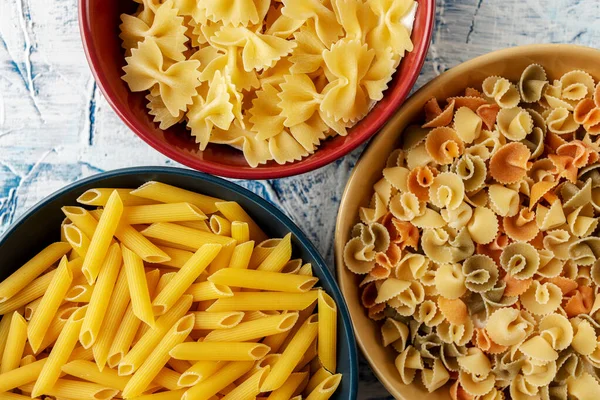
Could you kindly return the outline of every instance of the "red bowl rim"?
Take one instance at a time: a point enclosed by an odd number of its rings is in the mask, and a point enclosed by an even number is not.
[[[107,102],[124,123],[139,137],[153,148],[167,157],[188,167],[211,174],[229,178],[246,179],[270,179],[287,177],[302,174],[317,169],[334,161],[346,155],[368,140],[379,131],[407,97],[419,76],[430,45],[435,17],[435,0],[421,0],[418,6],[424,5],[426,14],[424,24],[424,36],[418,47],[414,48],[412,52],[416,60],[415,67],[402,79],[406,83],[401,90],[389,94],[391,101],[362,131],[354,134],[351,141],[344,145],[328,149],[328,153],[320,157],[310,157],[296,162],[265,167],[249,168],[241,168],[199,159],[190,155],[179,152],[169,145],[158,139],[154,135],[148,134],[140,122],[126,115],[125,108],[116,100],[116,96],[109,88],[108,79],[103,71],[98,67],[98,54],[91,49],[92,41],[87,4],[89,0],[79,0],[79,26],[85,54],[92,74]]]

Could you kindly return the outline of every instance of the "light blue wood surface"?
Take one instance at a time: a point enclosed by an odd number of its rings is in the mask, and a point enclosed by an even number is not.
[[[0,234],[26,210],[47,195],[65,185],[85,176],[120,167],[144,165],[176,165],[146,145],[124,126],[105,101],[94,83],[85,60],[78,32],[76,0],[0,0]],[[431,47],[417,87],[444,71],[466,60],[493,50],[525,44],[544,43],[573,43],[595,47],[600,45],[600,0],[437,0],[436,23]],[[281,207],[311,238],[333,267],[333,237],[335,216],[343,188],[361,148],[344,158],[315,172],[292,178],[268,181],[243,181],[239,183]],[[366,364],[361,363],[360,399],[378,399],[391,398],[374,377]]]

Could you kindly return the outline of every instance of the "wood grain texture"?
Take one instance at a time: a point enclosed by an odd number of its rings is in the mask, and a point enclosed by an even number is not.
[[[125,127],[103,99],[91,76],[84,56],[77,25],[77,0],[0,0],[0,234],[26,210],[44,197],[68,183],[105,170],[138,165],[177,165],[146,145]],[[573,43],[597,47],[600,42],[600,26],[597,22],[600,6],[599,0],[437,0],[436,23],[432,45],[417,86],[421,86],[433,77],[465,60],[501,48],[534,43]],[[342,192],[350,171],[362,149],[358,149],[348,156],[312,173],[286,179],[266,181],[243,181],[239,183],[281,207],[307,234],[333,267],[333,235],[336,212]],[[361,365],[360,400],[389,398],[363,361]]]

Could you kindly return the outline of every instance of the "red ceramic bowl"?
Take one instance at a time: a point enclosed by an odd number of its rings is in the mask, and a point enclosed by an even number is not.
[[[155,149],[174,160],[189,167],[212,174],[234,178],[253,179],[279,178],[304,173],[325,165],[345,155],[366,141],[378,131],[406,98],[420,73],[430,43],[435,11],[435,0],[417,0],[419,4],[412,35],[414,50],[403,59],[384,96],[364,119],[352,128],[346,137],[337,136],[325,141],[314,154],[294,163],[280,165],[272,161],[255,169],[248,166],[241,152],[228,146],[210,144],[205,151],[200,151],[190,134],[180,124],[163,132],[147,113],[145,93],[131,93],[122,78],[125,55],[119,37],[120,14],[124,12],[133,13],[137,4],[132,0],[79,0],[79,21],[85,52],[93,74],[102,92],[110,105],[129,128]]]

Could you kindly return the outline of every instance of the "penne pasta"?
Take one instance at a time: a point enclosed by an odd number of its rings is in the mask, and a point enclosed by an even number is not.
[[[294,369],[302,359],[305,353],[309,348],[312,342],[316,339],[318,331],[318,316],[314,315],[309,317],[293,338],[290,344],[283,352],[280,359],[275,365],[267,377],[261,388],[262,391],[270,391],[275,390],[282,386],[291,374]]]
[[[240,323],[244,316],[244,312],[214,312],[194,311],[195,319],[194,330],[204,329],[207,330],[228,330],[236,326]]]
[[[5,350],[11,323],[12,321],[12,315],[8,314],[5,314],[0,321],[0,361],[2,358]]]
[[[51,351],[47,361],[40,373],[31,392],[33,397],[39,396],[43,394],[49,394],[49,391],[54,387],[60,376],[62,365],[66,364],[70,357],[76,345],[87,307],[87,306],[80,308],[70,316],[64,328]]]
[[[63,226],[63,230],[64,236],[66,240],[70,245],[75,253],[80,257],[85,257],[88,251],[90,245],[90,241],[89,237],[84,234],[76,225],[72,224],[68,224]]]
[[[236,240],[237,243],[240,244],[244,243],[250,240],[249,227],[248,223],[240,221],[231,221],[231,237]]]
[[[205,220],[198,220],[194,221],[180,221],[176,223],[178,225],[210,233],[211,231],[208,225]]]
[[[215,204],[219,212],[227,219],[232,222],[235,221],[246,222],[249,228],[249,237],[256,242],[262,242],[268,238],[266,235],[250,216],[246,212],[238,203],[231,201],[223,201],[215,203]]]
[[[231,258],[233,254],[236,247],[236,243],[232,239],[232,241],[222,246],[222,248],[210,265],[208,269],[208,273],[211,274],[221,269],[227,268],[231,262]]]
[[[103,207],[107,205],[113,192],[117,192],[122,201],[124,206],[130,206],[152,204],[155,202],[131,194],[132,189],[123,189],[101,188],[95,188],[88,190],[79,196],[76,201],[81,204],[92,206],[101,206]]]
[[[310,306],[305,309],[298,312],[299,315],[297,323],[288,331],[280,335],[282,336],[283,337],[275,337],[279,335],[275,335],[271,337],[264,339],[272,345],[276,348],[278,352],[283,352],[297,332],[303,325],[306,320],[313,315],[313,313],[318,303],[315,300]],[[270,338],[275,338],[276,343],[271,342]]]
[[[272,272],[257,270],[226,268],[215,272],[207,279],[211,282],[218,284],[229,286],[270,291],[278,291],[292,293],[302,293],[307,292],[315,285],[318,280],[317,278],[276,272]]]
[[[55,342],[62,331],[65,325],[69,318],[73,313],[80,308],[72,303],[67,303],[59,308],[54,318],[50,324],[42,342],[38,350],[38,354],[43,351]]]
[[[267,398],[267,400],[286,400],[291,399],[294,394],[298,392],[298,388],[301,387],[303,382],[307,382],[309,375],[307,372],[298,372],[290,374],[282,386],[272,392]]]
[[[177,372],[165,367],[166,368],[162,368],[155,378],[153,382],[156,384],[169,390],[176,390],[182,387],[178,384],[181,374]]]
[[[211,282],[202,282],[198,283],[194,283],[189,287],[185,294],[189,294],[193,296],[193,302],[211,300],[228,297],[232,297],[233,293],[229,287],[222,285],[217,285]]]
[[[298,272],[299,275],[308,276],[313,276],[312,267],[313,266],[309,263],[307,263],[302,266]]]
[[[340,383],[342,378],[342,374],[335,374],[325,379],[318,384],[310,393],[306,398],[306,400],[326,400],[330,398],[337,389]]]
[[[250,269],[256,269],[274,250],[277,246],[283,239],[275,238],[277,239],[268,239],[262,242],[255,242],[259,244],[256,245],[252,255],[251,260],[249,266]]]
[[[210,228],[213,233],[222,236],[226,236],[231,237],[231,222],[225,218],[215,214],[210,216],[209,224]]]
[[[68,290],[73,278],[73,274],[68,264],[66,257],[63,257],[36,311],[30,321],[27,330],[27,336],[33,350],[37,352],[48,329],[50,322],[56,313]]]
[[[279,315],[279,312],[277,311],[268,310],[264,311],[259,311],[256,310],[252,311],[246,311],[243,319],[242,322],[254,321],[260,319],[268,317],[274,315]]]
[[[178,382],[178,385],[182,387],[191,387],[204,380],[215,373],[224,366],[227,364],[223,361],[197,361],[194,365],[182,373]]]
[[[55,274],[56,270],[52,270],[36,279],[28,286],[5,302],[0,304],[0,314],[8,314],[36,300],[41,298],[47,290]]]
[[[81,276],[74,279],[71,288],[66,292],[64,300],[70,302],[89,302],[91,298],[94,287],[86,282],[85,277]]]
[[[149,356],[131,378],[128,382],[123,391],[123,398],[129,398],[141,395],[145,389],[152,381],[166,364],[170,357],[169,351],[184,341],[191,331],[194,324],[194,315],[188,315],[183,317],[173,325],[164,336]]]
[[[270,350],[268,346],[262,344],[241,342],[186,342],[174,347],[170,352],[171,357],[180,360],[203,361],[255,361],[260,359],[267,355]]]
[[[234,249],[230,259],[229,268],[238,269],[245,269],[249,266],[253,251],[254,247],[254,241],[247,241],[243,243],[238,245]]]
[[[122,244],[122,250],[124,266],[126,273],[132,307],[134,314],[141,320],[149,326],[154,327],[155,323],[148,285],[144,272],[144,266],[141,258]]]
[[[295,324],[298,319],[298,313],[291,313],[272,316],[267,316],[253,321],[241,322],[236,326],[228,329],[214,330],[205,337],[204,342],[243,342],[266,337],[290,330]]]
[[[309,291],[305,293],[291,293],[269,292],[236,292],[230,297],[217,299],[207,310],[212,312],[223,311],[241,311],[264,310],[303,310],[312,304],[317,298],[317,291]]]
[[[149,394],[143,395],[136,397],[136,400],[180,400],[185,392],[186,389],[179,389],[173,390],[153,394]]]
[[[191,362],[183,360],[178,360],[171,358],[170,358],[168,362],[168,366],[177,372],[181,374],[188,370],[192,366]]]
[[[234,382],[251,369],[254,363],[251,361],[240,361],[228,363],[211,376],[192,387],[185,392],[181,400],[208,400],[230,384]]]
[[[42,297],[40,297],[25,306],[24,313],[23,315],[26,320],[29,321],[39,306],[40,302],[41,304]]]
[[[319,290],[318,301],[318,356],[324,368],[333,373],[336,371],[336,361],[337,357],[336,353],[337,345],[337,307],[335,301],[326,293],[322,290]]]
[[[131,194],[138,197],[152,200],[163,203],[179,203],[183,202],[190,203],[198,207],[206,214],[211,214],[217,211],[216,202],[221,201],[220,199],[193,192],[156,181],[151,181],[144,184],[131,192]]]
[[[172,222],[206,220],[207,216],[197,207],[189,203],[169,203],[167,204],[160,204],[148,205],[125,207],[123,211],[123,221],[131,225],[144,224],[150,224],[158,222]]]
[[[278,272],[282,270],[286,263],[290,261],[292,252],[291,245],[291,234],[287,234],[277,245],[269,255],[258,265],[257,269],[260,270],[274,272]]]
[[[21,386],[28,384],[37,380],[49,358],[45,358],[12,370],[0,375],[0,393],[3,393]]]
[[[65,255],[71,248],[68,243],[60,242],[56,242],[48,246],[8,277],[0,283],[0,303],[4,303],[25,288],[37,278],[46,270]]]
[[[161,315],[168,311],[173,305],[186,291],[215,258],[221,250],[222,246],[218,244],[206,244],[201,247],[176,274],[175,276],[167,285],[156,297],[152,303],[152,310],[155,315]]]
[[[27,338],[27,323],[23,317],[17,312],[13,312],[4,351],[0,363],[0,374],[3,374],[11,370],[18,368],[24,351]]]
[[[280,272],[284,274],[293,274],[302,275],[298,273],[302,266],[302,260],[300,259],[293,259],[289,261],[288,261],[281,270]]]
[[[74,206],[65,206],[61,208],[61,209],[67,218],[71,221],[73,225],[80,229],[87,238],[91,238],[93,235],[97,227],[97,221],[87,210],[82,207]]]
[[[180,268],[193,256],[193,252],[188,251],[170,247],[166,246],[158,246],[160,250],[164,252],[170,259],[159,263],[163,265],[175,268]]]
[[[333,374],[329,371],[323,367],[321,367],[313,374],[308,382],[306,389],[306,393],[311,393],[318,385],[326,379],[332,376]]]
[[[117,395],[119,391],[115,389],[94,383],[67,379],[59,379],[52,387],[47,390],[48,394],[58,399],[66,398],[67,399],[88,399],[111,400]]]
[[[318,353],[317,348],[317,342],[315,339],[310,345],[303,355],[300,361],[294,369],[294,372],[298,372],[304,370],[310,364],[313,359],[317,358]]]
[[[123,211],[123,203],[117,191],[113,191],[108,200],[93,236],[92,236],[88,251],[83,262],[82,271],[89,284],[93,284],[97,277],[100,269],[116,230]]]
[[[156,245],[151,242],[139,232],[131,226],[125,223],[120,222],[114,235],[119,239],[120,242],[145,261],[151,263],[161,263],[169,261],[170,257],[165,253]]]
[[[270,370],[269,366],[258,370],[248,378],[244,380],[241,384],[237,385],[222,398],[222,400],[254,400],[260,392],[260,388],[264,381]]]
[[[154,290],[151,291],[151,298],[153,301],[157,294],[161,292],[172,279],[176,274],[176,272],[170,272],[160,275],[157,285],[152,285],[149,280],[149,286],[150,288],[154,286]],[[133,342],[136,343],[150,328],[147,324],[142,324],[137,330]]]
[[[108,368],[101,371],[95,363],[93,362],[82,360],[74,360],[62,366],[62,371],[67,374],[85,381],[87,381],[111,388],[117,389],[122,391],[130,378],[119,376],[117,371]]]

